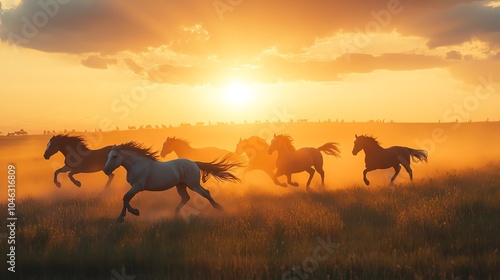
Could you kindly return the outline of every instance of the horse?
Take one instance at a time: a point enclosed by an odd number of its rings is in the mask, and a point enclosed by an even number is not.
[[[179,195],[181,196],[181,201],[175,209],[176,216],[190,198],[186,190],[188,188],[208,199],[212,206],[217,209],[222,210],[222,208],[211,196],[208,190],[204,189],[200,183],[200,171],[203,183],[205,183],[211,175],[220,181],[226,181],[239,182],[238,178],[229,171],[233,168],[241,165],[236,162],[230,162],[226,156],[221,161],[202,162],[192,161],[184,158],[163,162],[158,161],[157,151],[152,151],[151,148],[145,148],[141,145],[132,141],[111,148],[104,169],[105,174],[111,174],[118,166],[123,166],[127,171],[127,180],[132,188],[123,196],[123,207],[117,222],[123,222],[126,214],[126,210],[132,214],[138,216],[140,211],[130,206],[130,201],[137,193],[145,190],[150,191],[162,191],[167,190],[175,186]]]
[[[355,136],[354,146],[352,152],[353,155],[357,155],[359,151],[364,150],[365,154],[365,166],[366,168],[363,172],[363,179],[365,184],[369,185],[370,183],[366,176],[368,172],[378,169],[394,168],[395,172],[389,185],[392,185],[395,179],[399,173],[402,165],[408,173],[410,177],[410,180],[413,180],[413,173],[410,164],[410,157],[415,162],[428,162],[428,153],[424,150],[418,150],[406,147],[396,146],[385,148],[381,147],[378,141],[373,137],[365,135],[360,136],[356,135]]]
[[[254,170],[261,170],[270,176],[270,178],[274,180],[274,170],[277,168],[275,163],[277,158],[277,154],[269,155],[267,152],[269,146],[266,141],[266,140],[257,136],[252,136],[247,139],[240,139],[237,145],[235,152],[238,155],[246,154],[249,160],[247,168],[245,169],[245,173]]]
[[[168,137],[164,143],[160,155],[162,158],[174,151],[178,158],[186,158],[191,160],[204,161],[210,161],[215,158],[222,157],[227,155],[231,160],[241,162],[242,160],[239,156],[234,154],[227,150],[221,149],[214,147],[194,148],[190,146],[189,141],[181,138],[172,137]]]
[[[292,181],[290,176],[294,173],[297,173],[305,171],[309,173],[309,178],[306,184],[306,189],[309,190],[311,181],[316,170],[320,174],[323,187],[324,185],[323,157],[321,151],[328,155],[332,155],[336,157],[340,157],[340,151],[337,143],[329,142],[317,148],[307,147],[296,150],[292,143],[293,139],[287,135],[275,135],[268,149],[268,153],[271,154],[276,150],[278,153],[276,164],[277,170],[273,177],[275,184],[286,187],[286,183],[280,183],[276,178],[285,174],[287,177],[287,183],[294,186],[298,186],[298,183]]]
[[[65,156],[64,166],[54,172],[54,182],[56,186],[60,188],[61,184],[57,179],[58,174],[62,172],[69,172],[68,176],[75,185],[79,187],[81,186],[81,182],[74,179],[73,175],[80,173],[93,173],[103,170],[103,169],[112,146],[108,146],[95,150],[89,149],[84,139],[80,136],[72,136],[60,134],[54,136],[48,141],[45,152],[43,156],[47,161],[53,155],[59,151]],[[115,174],[109,173],[105,187],[109,187],[110,184]]]

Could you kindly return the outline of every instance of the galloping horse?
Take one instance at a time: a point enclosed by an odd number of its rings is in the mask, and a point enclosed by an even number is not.
[[[58,174],[62,172],[69,172],[68,176],[75,185],[79,187],[81,186],[81,182],[74,179],[73,175],[79,173],[91,173],[103,170],[108,155],[111,150],[111,146],[106,146],[97,150],[93,150],[89,149],[86,143],[81,136],[71,136],[59,134],[51,138],[48,143],[43,157],[47,160],[53,155],[59,151],[65,156],[64,166],[54,172],[54,182],[57,187],[61,187],[61,183],[57,179]],[[109,173],[105,187],[109,186],[115,174]]]
[[[285,135],[274,135],[274,137],[267,153],[272,154],[276,149],[278,153],[276,164],[277,170],[274,179],[275,184],[287,187],[287,183],[280,183],[277,179],[278,176],[286,175],[288,184],[294,186],[298,186],[298,183],[292,181],[291,178],[292,173],[297,173],[305,171],[309,173],[309,178],[306,184],[306,189],[309,189],[310,183],[316,170],[320,174],[323,186],[324,184],[324,180],[323,159],[321,151],[328,155],[332,155],[336,157],[340,157],[340,151],[337,143],[329,142],[317,148],[308,147],[297,150],[295,148],[292,144],[292,137]]]
[[[188,141],[180,138],[172,137],[167,137],[166,141],[163,143],[163,147],[160,154],[162,158],[174,151],[178,158],[186,158],[191,160],[204,161],[210,161],[216,158],[227,156],[232,160],[240,162],[241,158],[234,154],[226,150],[214,147],[196,148],[191,147]]]
[[[382,148],[374,137],[363,135],[359,136],[355,135],[356,139],[354,142],[353,155],[357,155],[359,151],[364,150],[365,154],[365,164],[366,168],[363,172],[363,179],[366,185],[370,183],[366,176],[367,173],[373,170],[380,169],[394,168],[395,173],[391,179],[391,185],[399,173],[402,165],[408,173],[412,181],[413,179],[413,173],[410,167],[410,157],[415,162],[428,162],[428,153],[424,150],[417,150],[406,147],[399,146],[395,146],[387,148]]]
[[[228,170],[234,167],[239,167],[240,163],[229,162],[226,157],[217,162],[196,162],[186,159],[177,159],[165,162],[158,162],[157,153],[134,142],[130,142],[117,146],[113,146],[109,154],[104,169],[105,174],[109,174],[122,165],[127,171],[127,180],[132,188],[123,196],[123,207],[117,222],[123,222],[127,210],[134,215],[139,216],[139,210],[130,206],[129,202],[137,193],[144,190],[151,191],[161,191],[169,189],[175,186],[178,192],[181,197],[181,201],[175,209],[176,215],[190,198],[186,190],[187,187],[209,200],[214,208],[221,210],[222,208],[218,203],[214,201],[209,192],[200,185],[200,173],[201,171],[203,183],[212,175],[218,180],[232,181],[236,182],[240,180]]]
[[[236,154],[241,155],[244,153],[246,154],[249,160],[248,167],[244,170],[247,172],[254,170],[261,170],[268,174],[274,181],[274,173],[273,173],[276,168],[276,163],[277,155],[275,154],[269,155],[268,152],[269,146],[266,141],[266,140],[257,136],[252,136],[247,139],[240,139],[235,151]]]

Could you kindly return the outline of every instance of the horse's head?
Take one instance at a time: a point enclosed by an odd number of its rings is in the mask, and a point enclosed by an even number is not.
[[[268,149],[268,153],[271,154],[275,151],[277,150],[279,151],[285,149],[291,150],[295,150],[295,149],[292,144],[292,139],[290,136],[284,135],[277,135],[275,134],[273,139],[271,142],[271,144]]]
[[[167,137],[166,141],[163,144],[163,146],[160,155],[162,157],[164,157],[169,154],[173,152],[174,147],[173,147],[175,143],[175,137],[169,138],[171,137]]]
[[[237,145],[235,152],[236,154],[241,155],[244,153],[248,146],[248,139],[243,139],[241,137]]]
[[[121,146],[118,146],[114,145],[108,155],[108,158],[103,170],[106,175],[109,175],[122,164],[123,160],[123,155],[120,154]]]
[[[353,155],[357,155],[363,148],[364,144],[362,140],[362,138],[358,137],[356,133],[355,137],[354,146],[352,152]]]
[[[353,151],[352,150],[353,155],[357,155],[357,153],[363,149],[365,149],[365,153],[367,148],[371,149],[375,147],[380,147],[379,142],[374,137],[365,135],[355,135],[356,140],[355,138],[354,144]]]
[[[57,137],[55,136],[53,136],[49,141],[47,144],[46,149],[43,156],[47,160],[53,155],[59,151],[60,144]]]

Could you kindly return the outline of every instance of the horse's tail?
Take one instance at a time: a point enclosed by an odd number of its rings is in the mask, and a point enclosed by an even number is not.
[[[200,162],[194,161],[198,166],[202,172],[202,182],[205,183],[209,179],[212,174],[216,180],[220,181],[224,181],[239,182],[240,180],[239,178],[230,172],[231,169],[243,166],[240,162],[231,162],[229,159],[231,154],[228,154],[220,160],[216,159],[211,162]]]
[[[416,162],[428,162],[428,152],[424,150],[417,150],[409,148],[407,148],[413,161]]]
[[[336,157],[340,157],[340,150],[338,147],[338,143],[330,142],[329,142],[317,148],[317,150],[322,151],[326,154],[328,155],[332,155]]]

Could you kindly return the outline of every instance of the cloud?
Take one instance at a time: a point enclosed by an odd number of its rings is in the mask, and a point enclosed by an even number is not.
[[[462,59],[462,55],[459,51],[453,50],[446,53],[446,59],[460,60]]]
[[[457,45],[471,40],[475,38],[489,43],[495,47],[500,47],[500,7],[495,7],[487,6],[488,1],[477,1],[470,3],[462,3],[429,19],[429,25],[435,28],[424,28],[429,39],[428,44],[431,48],[442,46]]]
[[[49,52],[80,53],[115,53],[121,51],[141,52],[151,48],[167,45],[175,52],[197,55],[215,55],[222,58],[235,59],[246,59],[254,57],[267,48],[276,47],[280,52],[293,53],[312,45],[316,39],[330,36],[341,30],[348,32],[388,31],[401,28],[413,32],[424,29],[430,30],[436,26],[431,22],[423,26],[420,20],[430,14],[437,16],[448,13],[459,0],[439,1],[426,0],[410,2],[395,0],[351,1],[318,0],[313,2],[306,1],[264,0],[243,1],[222,13],[214,7],[214,1],[182,0],[146,1],[98,0],[56,0],[36,1],[24,0],[15,8],[3,12],[0,36],[4,41],[16,42],[23,46]],[[493,9],[492,8],[477,9],[475,17],[467,19],[466,23]],[[471,25],[483,30],[482,26]],[[408,24],[413,28],[405,28]]]
[[[124,61],[129,70],[130,70],[134,73],[138,75],[143,75],[144,73],[144,69],[136,63],[133,59],[129,58],[126,58],[122,61]]]
[[[117,59],[115,58],[109,58],[103,57],[96,55],[91,55],[86,58],[81,60],[82,65],[83,65],[90,68],[99,69],[106,69],[109,67],[108,66],[117,64]]]
[[[0,37],[3,41],[46,52],[56,52],[80,55],[96,54],[81,61],[87,67],[103,69],[122,61],[129,70],[138,75],[161,82],[194,84],[219,83],[232,77],[265,82],[302,80],[319,81],[339,80],[347,73],[368,73],[377,69],[398,70],[409,70],[440,67],[447,67],[462,55],[464,61],[467,53],[456,46],[472,40],[479,40],[490,57],[500,50],[500,7],[489,5],[490,1],[452,0],[443,1],[427,0],[414,1],[392,0],[352,1],[329,0],[305,1],[274,0],[212,1],[185,0],[143,1],[103,0],[46,0],[40,1],[22,0],[17,6],[1,11]],[[399,34],[433,48],[445,47],[440,56],[406,48],[414,43],[403,43],[385,49],[387,35],[379,38],[372,34]],[[341,47],[342,39],[351,37],[354,49]],[[230,5],[220,10],[213,6],[219,1]],[[274,55],[266,55],[266,50],[274,50]]]
[[[383,70],[399,71],[425,69],[448,66],[446,60],[441,57],[415,54],[406,54],[388,53],[377,56],[366,54],[346,54],[334,60],[315,60],[307,59],[297,60],[299,57],[286,57],[275,55],[269,55],[263,56],[252,64],[236,68],[228,67],[224,64],[215,62],[208,66],[202,67],[191,66],[187,67],[164,64],[140,74],[145,77],[161,83],[200,85],[205,84],[220,85],[232,79],[243,79],[249,82],[271,83],[296,81],[301,80],[319,82],[324,82],[342,79],[343,75],[351,73],[369,73],[376,70]],[[133,65],[138,69],[144,69],[144,67]]]

